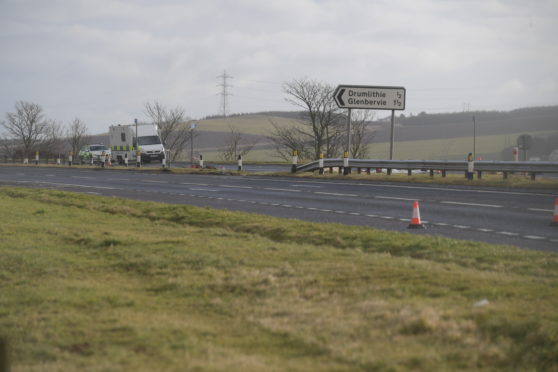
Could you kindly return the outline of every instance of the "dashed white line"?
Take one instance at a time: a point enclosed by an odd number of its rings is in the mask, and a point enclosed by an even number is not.
[[[472,228],[470,226],[462,225],[451,225],[454,227],[460,229],[468,229]]]
[[[229,188],[246,189],[253,189],[253,187],[247,186],[243,186],[227,185],[217,185],[220,187]]]
[[[286,189],[276,188],[264,188],[264,190],[273,191],[290,192],[301,192],[301,190]]]
[[[321,192],[314,192],[314,194],[325,195],[334,196],[351,197],[358,197],[358,195],[354,194],[347,194],[339,193]]]
[[[95,179],[95,177],[79,176],[71,176],[72,178],[81,179]]]
[[[388,196],[374,196],[374,198],[379,199],[397,200],[412,201],[421,201],[421,199],[411,198],[394,197]]]
[[[440,201],[441,204],[463,205],[466,206],[486,207],[491,208],[501,208],[504,206],[500,205],[485,204],[477,203],[467,203],[463,202],[445,201]]]
[[[149,183],[153,183],[166,184],[170,183],[168,181],[164,181],[150,180],[140,180],[140,182]]]
[[[219,190],[211,189],[195,188],[191,188],[188,190],[195,191],[203,191],[212,192],[216,192]]]
[[[540,236],[530,235],[527,235],[523,236],[524,238],[534,240],[544,240],[545,238]]]
[[[553,211],[554,210],[547,209],[531,208],[527,208],[527,210],[531,211],[548,213],[552,213]]]
[[[322,188],[322,186],[306,185],[291,185],[289,186],[296,187],[312,188]]]
[[[494,230],[492,229],[483,228],[479,228],[476,230],[483,232],[494,232]]]
[[[517,233],[509,232],[501,231],[496,233],[499,234],[509,236],[519,236],[519,234]]]
[[[209,186],[209,184],[201,183],[192,183],[184,182],[179,184],[184,185],[188,185],[203,186]]]

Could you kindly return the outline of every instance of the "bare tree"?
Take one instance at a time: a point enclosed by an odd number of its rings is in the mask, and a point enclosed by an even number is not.
[[[342,132],[341,116],[333,98],[334,87],[324,83],[304,78],[285,83],[283,89],[287,96],[286,101],[304,109],[303,126],[297,130],[291,131],[275,131],[274,136],[281,135],[292,135],[296,133],[306,141],[308,139],[312,150],[310,154],[314,159],[318,157],[320,153],[324,152],[327,157],[334,157],[338,154],[342,137]],[[278,139],[275,143],[280,143],[282,139]]]
[[[51,156],[55,158],[63,151],[64,143],[64,132],[63,125],[55,121],[51,121],[47,124],[45,132],[45,136],[43,140],[38,147],[42,157],[46,157],[47,161]]]
[[[268,138],[274,143],[276,152],[280,158],[286,161],[291,161],[293,151],[297,151],[299,158],[302,159],[308,160],[312,159],[312,141],[310,137],[296,125],[288,126],[289,127],[282,126],[270,119],[270,122],[274,128],[271,134]]]
[[[175,161],[181,152],[185,151],[185,145],[191,140],[192,134],[186,120],[184,109],[178,106],[173,109],[169,109],[155,100],[153,103],[148,102],[144,104],[144,111],[147,116],[151,118],[153,122],[158,126],[163,144],[166,149],[171,151],[171,160]]]
[[[86,144],[89,139],[88,133],[88,129],[85,123],[82,122],[79,118],[75,118],[72,122],[68,127],[65,135],[68,143],[70,147],[70,151],[76,156],[83,145]]]
[[[221,150],[219,156],[222,160],[227,161],[233,161],[237,159],[239,155],[244,156],[248,154],[253,148],[256,145],[257,141],[250,141],[246,139],[242,132],[241,132],[236,128],[229,124],[229,134],[226,141],[224,146]]]
[[[6,122],[2,122],[2,126],[6,129],[8,135],[17,141],[20,145],[22,150],[23,156],[29,157],[47,137],[49,122],[44,116],[42,107],[40,105],[23,101],[18,101],[15,106],[16,112],[6,114]]]
[[[373,120],[375,113],[369,110],[352,110],[351,131],[351,142],[350,157],[357,159],[366,159],[369,155],[368,145],[371,143],[375,136],[376,132],[369,129],[369,122]]]

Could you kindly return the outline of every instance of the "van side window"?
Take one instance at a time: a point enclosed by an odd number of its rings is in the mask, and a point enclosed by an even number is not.
[[[122,142],[126,142],[126,135],[123,131],[123,133],[121,133],[121,140]]]

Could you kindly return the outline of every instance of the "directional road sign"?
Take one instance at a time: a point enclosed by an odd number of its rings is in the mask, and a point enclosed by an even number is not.
[[[334,93],[334,99],[339,108],[356,109],[392,110],[405,110],[405,101],[406,91],[404,87],[367,86],[351,85],[339,85]]]

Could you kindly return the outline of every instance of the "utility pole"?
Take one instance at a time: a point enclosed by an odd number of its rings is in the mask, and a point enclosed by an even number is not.
[[[476,119],[474,114],[473,117],[473,159],[476,159]]]
[[[221,83],[216,86],[221,87],[221,92],[218,94],[221,96],[220,109],[220,113],[223,117],[227,117],[229,107],[228,106],[228,96],[230,96],[229,90],[232,86],[228,83],[227,79],[232,79],[233,77],[227,74],[226,70],[224,70],[222,75],[216,77],[221,80]]]
[[[196,124],[194,123],[192,123],[190,127],[190,137],[191,157],[191,163],[190,161],[191,168],[193,168],[194,160],[194,129],[196,128]]]

